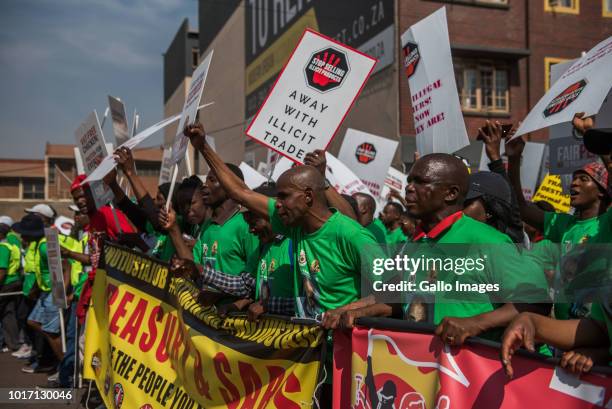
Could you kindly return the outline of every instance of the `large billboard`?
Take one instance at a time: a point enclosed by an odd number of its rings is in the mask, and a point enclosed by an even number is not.
[[[245,110],[247,119],[255,114],[271,88],[280,70],[284,65],[305,29],[310,28],[379,59],[374,73],[392,64],[394,60],[394,0],[358,0],[245,0],[246,9],[245,16],[245,85],[246,103]]]

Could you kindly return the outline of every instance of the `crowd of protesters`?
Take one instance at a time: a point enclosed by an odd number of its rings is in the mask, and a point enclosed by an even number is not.
[[[25,210],[25,216],[15,224],[7,215],[0,218],[0,310],[4,351],[24,361],[23,372],[48,372],[50,381],[64,388],[75,385],[75,350],[82,349],[85,320],[104,241],[113,241],[168,262],[173,275],[191,279],[203,289],[213,287],[224,295],[214,302],[220,315],[243,310],[254,321],[264,313],[314,318],[326,329],[351,328],[359,317],[383,317],[430,322],[444,343],[458,347],[469,337],[480,336],[502,342],[501,359],[508,376],[512,376],[512,354],[521,347],[559,356],[562,366],[579,373],[610,362],[612,302],[604,296],[557,301],[551,288],[559,281],[560,259],[583,243],[609,243],[612,239],[608,169],[612,166],[608,155],[575,171],[570,186],[571,213],[559,213],[548,203],[526,201],[520,181],[521,155],[526,142],[520,137],[511,140],[500,123],[486,122],[477,135],[484,142],[490,171],[472,172],[458,156],[439,153],[419,157],[410,169],[405,192],[392,191],[378,215],[376,198],[366,194],[342,195],[327,182],[325,153],[317,150],[306,155],[304,165],[290,168],[277,179],[253,189],[247,188],[240,168],[223,160],[206,142],[204,126],[199,123],[186,127],[184,133],[209,166],[206,177],[192,176],[180,181],[169,199],[170,184],[162,184],[152,198],[137,174],[132,154],[126,147],[115,151],[117,168],[103,179],[114,193],[114,204],[97,208],[83,174],[72,183],[74,222],[67,228],[50,205],[40,204]],[[403,303],[387,303],[361,293],[364,258],[405,251],[414,243],[506,245],[503,254],[490,254],[486,273],[471,278],[474,283],[490,283],[498,276],[509,288],[527,287],[540,290],[550,302],[435,302],[414,298]],[[52,299],[44,228],[58,228],[65,271],[69,307],[65,312],[66,353],[61,348],[59,312]],[[576,114],[573,124],[576,132],[582,134],[592,131],[593,119]],[[119,170],[128,181],[134,197],[129,197],[117,181]],[[508,160],[507,168],[499,151],[503,143]]]

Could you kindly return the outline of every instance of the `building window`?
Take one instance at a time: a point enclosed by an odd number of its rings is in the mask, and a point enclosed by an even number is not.
[[[57,165],[53,162],[49,161],[48,164],[48,169],[49,173],[48,182],[51,184],[55,183],[55,177],[56,171],[55,166]]]
[[[503,65],[497,65],[490,62],[460,60],[455,62],[456,77],[462,110],[466,112],[485,112],[508,113],[510,109],[509,102],[509,91],[508,68]]]
[[[545,69],[545,75],[544,79],[545,85],[545,91],[549,91],[548,90],[552,84],[551,83],[551,67],[556,64],[568,61],[568,59],[559,58],[551,57],[545,57],[544,61]]]
[[[545,11],[553,12],[558,13],[579,14],[580,7],[580,0],[544,0],[544,7]]]
[[[44,180],[38,179],[25,179],[22,181],[23,187],[23,199],[44,199]]]
[[[603,9],[602,13],[604,17],[612,17],[612,0],[602,0],[602,9]]]
[[[191,52],[192,60],[192,68],[194,68],[194,69],[198,66],[199,58],[199,49],[197,48],[192,48]]]

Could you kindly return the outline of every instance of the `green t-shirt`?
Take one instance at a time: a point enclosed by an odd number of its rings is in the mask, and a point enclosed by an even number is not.
[[[365,228],[375,237],[376,241],[380,244],[386,244],[387,240],[386,233],[386,229],[384,225],[380,219],[376,218]]]
[[[22,243],[20,238],[18,234],[13,231],[9,231],[6,236],[6,240],[11,244],[17,246],[20,250],[22,246]]]
[[[291,260],[290,258],[291,242],[289,238],[283,237],[270,243],[262,245],[261,251],[261,255],[257,272],[256,299],[260,299],[261,289],[267,282],[270,296],[286,298],[291,298],[295,297],[294,279]]]
[[[386,242],[388,245],[392,245],[406,242],[408,240],[407,239],[400,227],[399,227],[394,230],[391,231],[387,230],[386,237]]]
[[[609,208],[606,212],[596,217],[583,220],[578,219],[575,215],[560,213],[545,212],[544,221],[544,237],[555,243],[560,243],[561,256],[568,253],[575,245],[587,243],[608,243],[612,242],[612,212]],[[589,314],[590,304],[572,303],[564,303],[554,303],[554,314],[556,319],[565,319],[580,318]]]
[[[249,232],[249,227],[241,213],[237,212],[221,225],[208,219],[203,225],[193,251],[194,262],[201,265],[209,263],[212,268],[230,275],[238,275],[243,272],[249,272],[255,276],[257,272],[257,263],[259,259],[259,241],[257,237]]]
[[[417,236],[417,242],[443,244],[466,244],[456,248],[462,252],[461,257],[484,260],[484,268],[479,271],[475,269],[469,272],[459,275],[452,271],[437,271],[436,280],[451,284],[455,288],[455,282],[470,284],[499,284],[500,291],[490,295],[511,300],[520,293],[545,298],[547,293],[547,284],[542,269],[528,259],[521,256],[516,246],[509,237],[486,224],[475,220],[463,214],[456,213],[439,223],[446,227],[433,237],[423,235]],[[489,312],[503,305],[490,300],[488,293],[480,294],[476,293],[469,301],[461,300],[454,291],[436,293],[433,322],[438,325],[444,317],[470,317]],[[493,331],[481,336],[495,340],[501,335],[501,331]],[[428,256],[434,247],[428,246],[423,249]],[[439,251],[452,251],[453,246],[446,248],[438,246]],[[417,273],[418,282],[426,278],[422,273]],[[432,232],[441,228],[435,227]]]
[[[367,263],[366,257],[370,256],[374,249],[380,250],[373,235],[358,223],[334,209],[330,209],[334,214],[316,231],[312,233],[304,233],[300,227],[294,228],[285,226],[278,215],[275,205],[276,201],[270,198],[268,208],[269,216],[274,232],[279,233],[292,239],[294,258],[297,262],[296,268],[299,272],[303,287],[303,292],[299,296],[305,295],[306,301],[303,307],[298,304],[298,314],[303,315],[314,316],[325,311],[335,309],[360,299],[360,278],[362,267],[362,260]]]

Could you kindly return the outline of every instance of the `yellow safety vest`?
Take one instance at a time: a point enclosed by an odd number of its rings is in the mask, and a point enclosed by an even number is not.
[[[63,235],[59,234],[60,245],[74,252],[83,253],[84,248],[83,243],[87,241],[80,241],[68,236]],[[71,266],[71,285],[74,287],[79,283],[80,277],[84,270],[81,262],[70,258],[68,260]]]
[[[36,247],[34,262],[34,272],[36,277],[36,281],[39,287],[42,291],[47,292],[51,290],[50,281],[50,275],[49,272],[46,281],[42,276],[42,270],[40,266],[41,259],[40,252],[40,248],[42,244],[46,243],[46,238],[43,237],[37,244]]]
[[[5,241],[6,242],[0,242],[0,246],[4,246],[8,249],[10,253],[8,270],[4,280],[4,284],[9,284],[20,280],[19,271],[21,264],[21,256],[20,249],[16,246],[12,244]]]

